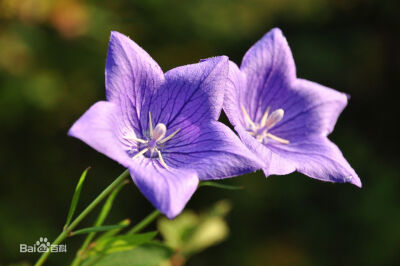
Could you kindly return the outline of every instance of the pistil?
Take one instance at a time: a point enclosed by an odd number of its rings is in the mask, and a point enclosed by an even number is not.
[[[149,139],[144,140],[144,139],[137,138],[132,136],[124,136],[125,139],[139,143],[145,145],[145,148],[139,151],[131,158],[133,159],[137,158],[142,155],[147,154],[145,153],[150,152],[150,156],[153,156],[153,153],[156,152],[158,156],[160,164],[165,168],[168,169],[168,167],[164,160],[158,145],[164,144],[175,136],[180,130],[179,128],[171,134],[169,136],[165,137],[167,129],[163,123],[158,123],[154,129],[153,126],[151,114],[149,111]]]
[[[284,139],[267,132],[272,128],[279,122],[283,119],[284,113],[284,109],[278,109],[269,114],[270,108],[268,107],[262,117],[260,123],[256,123],[252,120],[247,112],[242,105],[241,108],[246,125],[246,129],[249,134],[257,139],[261,143],[268,138],[283,144],[290,144],[289,140]]]

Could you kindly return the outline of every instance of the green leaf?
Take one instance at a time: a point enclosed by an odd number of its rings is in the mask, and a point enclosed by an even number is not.
[[[131,249],[150,241],[157,235],[157,232],[148,232],[146,233],[137,234],[129,235],[122,235],[114,236],[107,238],[105,238],[99,241],[95,241],[95,247],[88,252],[89,255],[93,255],[99,253],[103,253],[107,254]]]
[[[117,224],[122,225],[124,225],[124,227],[115,229],[105,232],[101,235],[98,237],[96,241],[100,241],[106,238],[109,238],[119,233],[122,229],[123,228],[130,225],[131,222],[130,219],[125,219],[119,223]]]
[[[128,225],[120,225],[116,224],[118,225],[110,225],[100,226],[90,227],[82,229],[72,232],[71,231],[71,236],[74,235],[85,234],[95,232],[109,231],[115,229],[120,229],[125,227]]]
[[[84,171],[81,175],[81,176],[75,189],[74,196],[73,194],[72,200],[68,214],[65,226],[68,226],[71,221],[77,206],[82,188],[84,182],[88,171],[91,168],[89,167],[84,170]]]
[[[119,186],[115,188],[115,189],[108,197],[95,223],[95,226],[100,226],[104,221],[108,215],[111,209],[115,198],[121,189],[127,182],[122,182],[124,183],[119,184]]]
[[[215,182],[211,181],[203,181],[205,182],[200,182],[199,187],[205,186],[209,186],[223,189],[232,190],[240,190],[244,188],[242,186],[228,185]]]
[[[167,262],[166,265],[170,265],[167,260],[175,253],[172,249],[164,245],[160,244],[156,242],[151,242],[139,246],[133,249],[107,254],[102,254],[100,253],[95,256],[89,257],[80,265],[85,266],[111,266],[109,265],[118,266],[157,266],[164,265],[163,263]]]
[[[229,231],[228,226],[223,217],[232,209],[228,201],[220,201],[205,212],[200,215],[198,215],[191,211],[186,211],[173,220],[169,220],[165,218],[161,218],[158,224],[158,228],[165,241],[165,244],[178,250],[187,258],[188,257],[222,241],[227,238]]]

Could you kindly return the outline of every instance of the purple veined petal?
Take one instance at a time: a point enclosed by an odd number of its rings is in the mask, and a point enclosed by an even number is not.
[[[297,170],[302,173],[313,178],[318,179],[323,181],[344,183],[349,182],[361,188],[361,182],[358,176],[343,156],[343,155],[337,146],[325,137],[321,136],[322,137],[312,138],[289,145],[282,145],[278,147],[272,147],[270,148],[272,152],[277,154],[286,160],[294,164]]]
[[[228,58],[224,56],[208,59],[196,64],[189,65],[178,67],[169,71],[165,75],[165,82],[158,92],[153,98],[150,108],[154,123],[164,123],[168,130],[167,135],[180,128],[183,128],[191,124],[200,124],[207,120],[214,119],[218,119],[222,107],[226,80],[228,73]]]
[[[247,90],[247,82],[245,74],[240,71],[237,65],[233,62],[229,60],[229,65],[228,80],[226,84],[224,99],[223,108],[231,124],[235,127],[239,125],[245,125],[245,122],[243,118],[243,114],[240,107],[244,104],[246,99],[241,98],[242,94],[243,96]]]
[[[192,170],[168,168],[168,170],[152,162],[149,161],[144,164],[132,164],[129,168],[131,176],[133,180],[140,190],[153,205],[170,219],[172,219],[178,215],[183,209],[197,188],[199,180],[197,174]]]
[[[272,111],[278,109],[280,104],[285,100],[281,97],[285,97],[283,90],[285,88],[290,87],[291,82],[295,80],[296,76],[296,70],[292,54],[285,37],[279,29],[275,28],[270,31],[265,35],[248,50],[243,59],[240,69],[245,75],[247,84],[244,90],[240,92],[241,103],[248,112],[253,121],[260,120],[267,108],[270,107]]]
[[[224,110],[231,124],[234,125],[236,131],[247,148],[260,159],[265,173],[267,168],[269,174],[280,175],[288,174],[295,171],[295,166],[290,162],[283,160],[279,155],[274,153],[248,133],[244,127],[245,123],[241,109],[241,107],[246,99],[240,98],[243,92],[247,89],[246,87],[247,83],[245,74],[241,72],[235,63],[230,62],[228,79],[224,101]]]
[[[273,175],[284,175],[289,174],[296,171],[296,167],[294,163],[290,161],[285,159],[284,157],[277,153],[273,152],[270,148],[256,140],[253,136],[249,135],[244,128],[239,125],[234,129],[237,131],[243,142],[254,154],[262,160],[263,164],[263,170],[266,177]]]
[[[110,102],[101,101],[96,103],[87,110],[73,125],[67,135],[77,138],[81,140],[99,152],[104,154],[126,167],[130,164],[132,160],[128,155],[124,146],[119,140],[118,133],[116,130],[123,121],[121,121],[121,116],[119,113],[119,109],[115,104]]]
[[[345,159],[337,147],[327,139],[327,135],[331,133],[338,118],[347,103],[347,95],[313,82],[296,78],[294,62],[288,45],[280,30],[275,29],[268,33],[246,53],[240,71],[234,63],[230,63],[226,95],[224,101],[224,110],[244,144],[255,154],[264,161],[263,170],[266,176],[287,174],[296,170],[316,179],[334,182],[349,182],[361,187],[360,179]],[[267,110],[269,115],[279,110],[282,119],[265,132],[262,125],[272,124],[273,120],[268,122]]]
[[[114,103],[101,101],[95,104],[76,121],[67,134],[83,141],[99,152],[102,153],[121,164],[125,167],[129,168],[132,178],[141,191],[152,203],[157,208],[169,218],[171,219],[180,213],[196,189],[198,182],[198,177],[195,171],[184,169],[177,169],[169,168],[168,170],[161,167],[153,160],[148,158],[139,158],[134,160],[128,156],[127,150],[129,147],[123,143],[122,136],[120,130],[124,124],[119,113],[119,109]]]
[[[106,77],[106,97],[108,101],[118,103],[126,120],[130,121],[132,127],[139,133],[143,132],[142,127],[147,124],[148,108],[145,101],[148,101],[164,81],[164,75],[161,69],[155,61],[145,51],[129,38],[115,31],[111,33],[107,58],[105,75]]]
[[[194,124],[184,129],[173,139],[166,145],[163,153],[164,159],[170,167],[195,170],[201,180],[218,179],[231,177],[255,171],[261,168],[263,164],[256,156],[252,154],[240,140],[228,127],[221,123],[216,121],[209,121],[201,125]]]
[[[285,111],[285,117],[275,127],[271,129],[271,133],[289,140],[295,141],[310,137],[310,135],[321,135],[326,136],[333,131],[336,122],[340,114],[347,104],[347,95],[314,82],[302,79],[297,79],[292,85],[292,87],[286,91],[286,100],[281,106]]]

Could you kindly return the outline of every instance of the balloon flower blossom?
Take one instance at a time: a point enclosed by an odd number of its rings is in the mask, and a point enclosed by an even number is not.
[[[106,101],[100,101],[96,103],[78,119],[69,131],[69,135],[80,139],[98,151],[118,162],[128,169],[134,182],[151,203],[169,218],[173,218],[180,213],[196,189],[200,180],[219,179],[239,175],[260,169],[262,164],[227,126],[217,121],[221,111],[228,75],[228,57],[217,57],[204,60],[200,63],[178,67],[169,71],[164,74],[156,62],[141,48],[126,36],[113,31],[110,40],[105,72],[106,78]]]
[[[333,130],[339,115],[347,104],[347,95],[313,82],[296,77],[295,63],[291,51],[285,38],[279,29],[273,29],[247,51],[239,69],[235,63],[230,62],[229,71],[229,79],[225,96],[224,109],[230,121],[247,147],[265,163],[262,168],[266,176],[288,174],[296,170],[312,178],[333,182],[349,182],[361,188],[361,181],[335,144],[330,141],[327,137]]]

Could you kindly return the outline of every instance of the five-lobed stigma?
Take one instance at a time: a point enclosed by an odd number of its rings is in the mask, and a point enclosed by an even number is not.
[[[284,139],[276,136],[268,132],[268,131],[280,121],[281,121],[284,115],[284,109],[278,109],[269,114],[270,107],[268,107],[264,114],[259,123],[253,122],[247,112],[242,105],[241,108],[246,124],[246,129],[249,134],[257,139],[261,144],[265,140],[271,139],[283,144],[290,144],[289,140]]]
[[[142,155],[149,154],[149,157],[153,157],[154,153],[157,153],[158,158],[160,163],[164,168],[169,169],[165,162],[160,151],[159,146],[165,143],[174,137],[181,129],[178,129],[170,135],[166,137],[165,136],[167,129],[163,123],[159,123],[153,128],[151,113],[149,111],[149,139],[146,140],[127,135],[124,136],[124,139],[137,142],[138,146],[142,146],[140,151],[138,147],[138,152],[131,158],[134,159]]]

